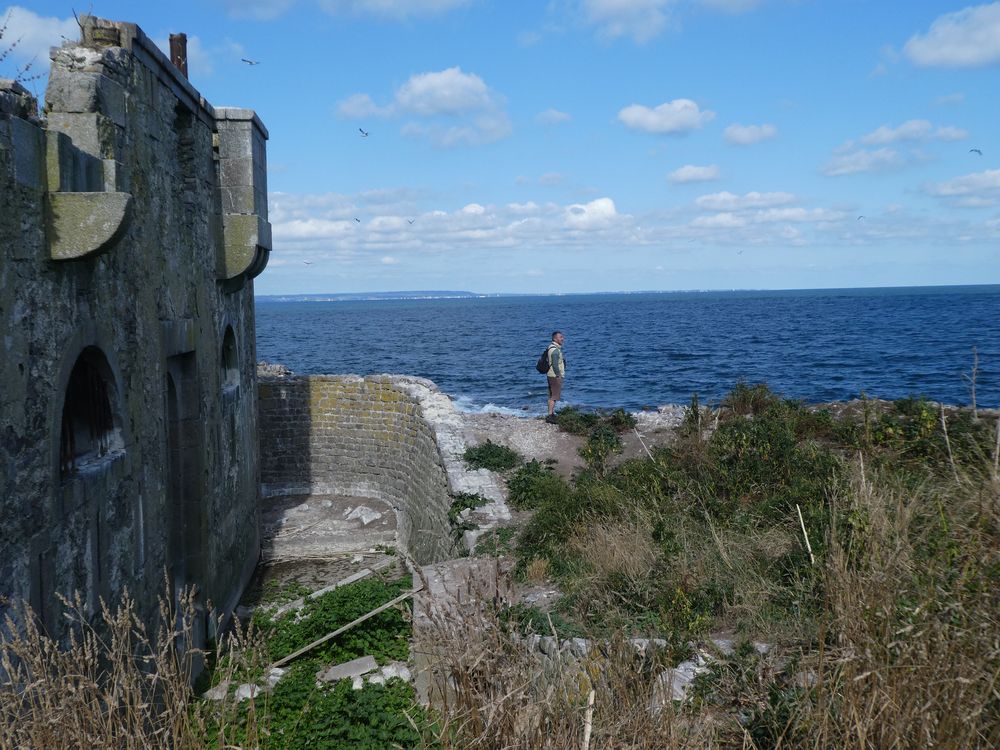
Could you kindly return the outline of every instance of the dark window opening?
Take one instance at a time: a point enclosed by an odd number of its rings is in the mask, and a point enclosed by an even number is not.
[[[60,446],[60,472],[63,477],[122,449],[122,441],[114,411],[115,393],[112,374],[105,358],[98,349],[89,346],[79,357],[71,373],[65,396],[62,416]]]
[[[238,356],[235,336],[232,327],[228,326],[225,333],[222,348],[221,375],[222,387],[225,389],[234,388],[239,385],[240,377]]]

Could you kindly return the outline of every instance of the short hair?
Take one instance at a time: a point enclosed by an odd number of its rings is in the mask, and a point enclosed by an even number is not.
[[[553,332],[551,336],[552,340],[555,340],[556,336],[562,334],[562,332],[558,330],[557,330]]]

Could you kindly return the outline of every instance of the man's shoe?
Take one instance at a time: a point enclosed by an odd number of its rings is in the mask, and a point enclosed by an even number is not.
[[[558,424],[558,420],[556,416],[553,414],[549,414],[545,419],[546,422],[550,424]]]

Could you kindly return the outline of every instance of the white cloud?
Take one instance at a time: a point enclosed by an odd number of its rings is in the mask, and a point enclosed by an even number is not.
[[[548,172],[539,176],[538,181],[539,184],[545,186],[550,186],[559,184],[563,182],[564,177],[561,173],[555,172]]]
[[[479,145],[494,142],[508,136],[512,130],[509,118],[503,108],[503,98],[491,89],[478,75],[464,72],[457,66],[445,70],[415,74],[396,90],[392,103],[381,107],[367,94],[361,93],[352,95],[337,103],[336,109],[339,116],[349,118],[415,116],[424,120],[407,122],[401,129],[403,135],[427,139],[438,146]]]
[[[391,108],[378,107],[368,94],[354,94],[339,102],[338,103],[336,109],[339,116],[350,119],[361,119],[376,116],[386,116],[391,114]]]
[[[613,200],[605,197],[583,204],[572,204],[566,208],[564,216],[565,226],[574,229],[590,229],[608,227],[619,217]]]
[[[16,68],[22,68],[26,65],[30,65],[27,75],[40,71],[47,71],[50,65],[49,52],[50,47],[61,45],[64,40],[76,41],[79,37],[79,28],[74,18],[70,17],[65,19],[41,16],[28,9],[15,5],[7,8],[0,16],[0,25],[6,18],[6,29],[0,42],[0,49],[9,50],[11,59],[17,62]],[[3,71],[3,74],[13,77],[17,70]]]
[[[936,197],[966,199],[964,205],[969,206],[994,205],[996,197],[1000,197],[1000,168],[966,175],[931,185],[925,187],[925,192]]]
[[[884,171],[900,168],[903,164],[903,157],[896,151],[889,148],[882,148],[875,150],[867,150],[863,149],[847,151],[836,155],[823,169],[823,173],[829,176],[837,176],[867,172]]]
[[[753,220],[758,223],[783,222],[829,222],[842,220],[847,215],[843,212],[820,208],[810,209],[799,207],[791,207],[787,208],[774,208],[758,211],[753,214]]]
[[[753,191],[740,196],[727,191],[701,196],[694,201],[698,207],[706,210],[721,211],[730,211],[751,208],[760,208],[784,205],[795,202],[796,198],[793,194],[785,192],[776,192],[764,193]]]
[[[733,14],[743,13],[754,9],[760,4],[760,0],[699,0],[699,4],[712,9]]]
[[[295,0],[220,0],[230,16],[238,18],[249,18],[255,20],[270,20],[280,16],[295,4]]]
[[[969,219],[942,220],[931,212],[910,213],[887,205],[870,223],[855,221],[856,215],[830,206],[787,203],[789,193],[749,193],[722,197],[635,216],[620,211],[611,195],[577,203],[536,202],[493,204],[472,196],[465,203],[447,207],[432,205],[440,196],[402,189],[369,191],[352,195],[296,195],[272,192],[269,197],[275,247],[273,259],[285,261],[279,267],[301,275],[304,261],[311,262],[310,273],[358,262],[369,268],[393,271],[435,267],[444,275],[461,259],[481,257],[486,254],[521,253],[519,259],[542,257],[547,250],[604,252],[609,246],[621,253],[646,249],[686,248],[691,241],[731,247],[802,247],[829,248],[832,244],[890,245],[905,237],[950,248],[957,237],[971,237],[987,243],[996,240],[1000,223],[990,224],[969,211]],[[1000,197],[1000,169],[924,188],[942,194],[940,199],[954,205],[984,205]],[[517,260],[516,268],[529,269],[541,261]],[[733,206],[726,209],[703,213],[712,206]],[[383,258],[398,259],[397,265]]]
[[[615,39],[621,37],[631,37],[638,43],[645,43],[659,34],[666,25],[668,19],[665,10],[670,4],[670,0],[582,0],[582,11],[586,22],[597,27],[600,35],[607,39]]]
[[[978,67],[1000,63],[1000,2],[969,7],[938,17],[925,34],[917,34],[910,38],[904,46],[904,53],[916,65],[928,67]]]
[[[332,14],[347,14],[359,16],[371,16],[391,20],[402,20],[413,17],[436,15],[453,10],[468,4],[471,0],[321,0],[319,4],[324,10]]]
[[[955,105],[964,103],[966,97],[963,92],[955,92],[950,94],[941,96],[935,100],[935,104],[942,106]]]
[[[384,265],[396,265],[400,262],[397,258],[390,256],[383,256],[380,261]]]
[[[963,140],[968,137],[968,132],[960,128],[949,126],[942,126],[937,129],[934,134],[934,137],[940,140],[947,141],[954,141]]]
[[[680,184],[698,182],[714,181],[720,178],[720,168],[716,165],[697,166],[695,165],[685,165],[670,173],[667,178],[671,183]]]
[[[441,71],[417,74],[413,76],[397,90],[395,97],[397,106],[404,111],[423,116],[443,114],[458,114],[472,110],[478,110],[492,106],[492,94],[482,79],[478,75],[464,73],[458,66]]]
[[[935,129],[930,121],[919,119],[913,119],[905,122],[895,128],[885,125],[881,126],[874,131],[863,136],[859,139],[861,143],[868,145],[882,145],[904,141],[925,141],[933,138],[948,141],[961,140],[967,137],[967,131],[951,126],[941,126]]]
[[[548,125],[554,125],[569,121],[573,118],[568,113],[557,110],[553,108],[550,108],[536,115],[535,119],[538,123]]]
[[[689,99],[676,99],[651,108],[638,104],[634,104],[624,108],[618,113],[618,119],[629,128],[652,133],[683,133],[699,128],[714,118],[715,113],[708,110],[702,111],[697,103]]]
[[[735,124],[727,127],[724,132],[724,137],[727,142],[739,145],[748,145],[772,138],[777,135],[777,128],[772,124],[752,125],[745,126],[743,125]]]
[[[724,212],[708,216],[702,216],[695,219],[691,222],[691,226],[703,228],[720,228],[729,229],[738,228],[746,226],[747,222],[746,218],[730,212]]]

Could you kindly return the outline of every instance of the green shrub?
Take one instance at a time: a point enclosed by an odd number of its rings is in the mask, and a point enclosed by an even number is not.
[[[608,424],[602,423],[592,429],[584,445],[579,449],[579,453],[585,460],[589,469],[600,477],[605,476],[607,460],[612,453],[621,452],[623,445],[621,438]]]
[[[498,527],[487,532],[477,539],[474,554],[482,556],[496,556],[508,554],[513,551],[515,539],[518,531],[517,527]]]
[[[314,599],[306,599],[304,607],[299,612],[289,612],[277,618],[259,610],[254,615],[255,622],[262,631],[268,634],[268,651],[272,660],[277,660],[291,653],[367,613],[409,589],[411,584],[409,576],[397,581],[387,582],[371,578],[341,587]],[[410,630],[408,623],[401,610],[409,605],[405,602],[398,607],[386,610],[310,652],[309,657],[322,659],[330,663],[337,663],[370,654],[381,663],[408,659]]]
[[[760,383],[752,385],[747,384],[744,380],[740,380],[723,400],[720,406],[730,409],[735,414],[739,416],[755,415],[760,413],[779,402],[780,398],[770,390],[766,384]]]
[[[573,434],[581,435],[585,435],[600,422],[600,418],[596,413],[590,412],[583,412],[571,406],[567,406],[555,413],[559,428],[563,431]]]
[[[533,459],[520,468],[508,481],[508,502],[517,510],[531,510],[551,501],[560,503],[567,502],[571,493],[569,485],[553,471],[551,465]]]
[[[523,462],[523,458],[519,453],[504,445],[494,443],[488,439],[485,443],[475,446],[468,447],[464,453],[463,457],[468,466],[474,469],[481,468],[497,472],[504,472],[514,468]]]

